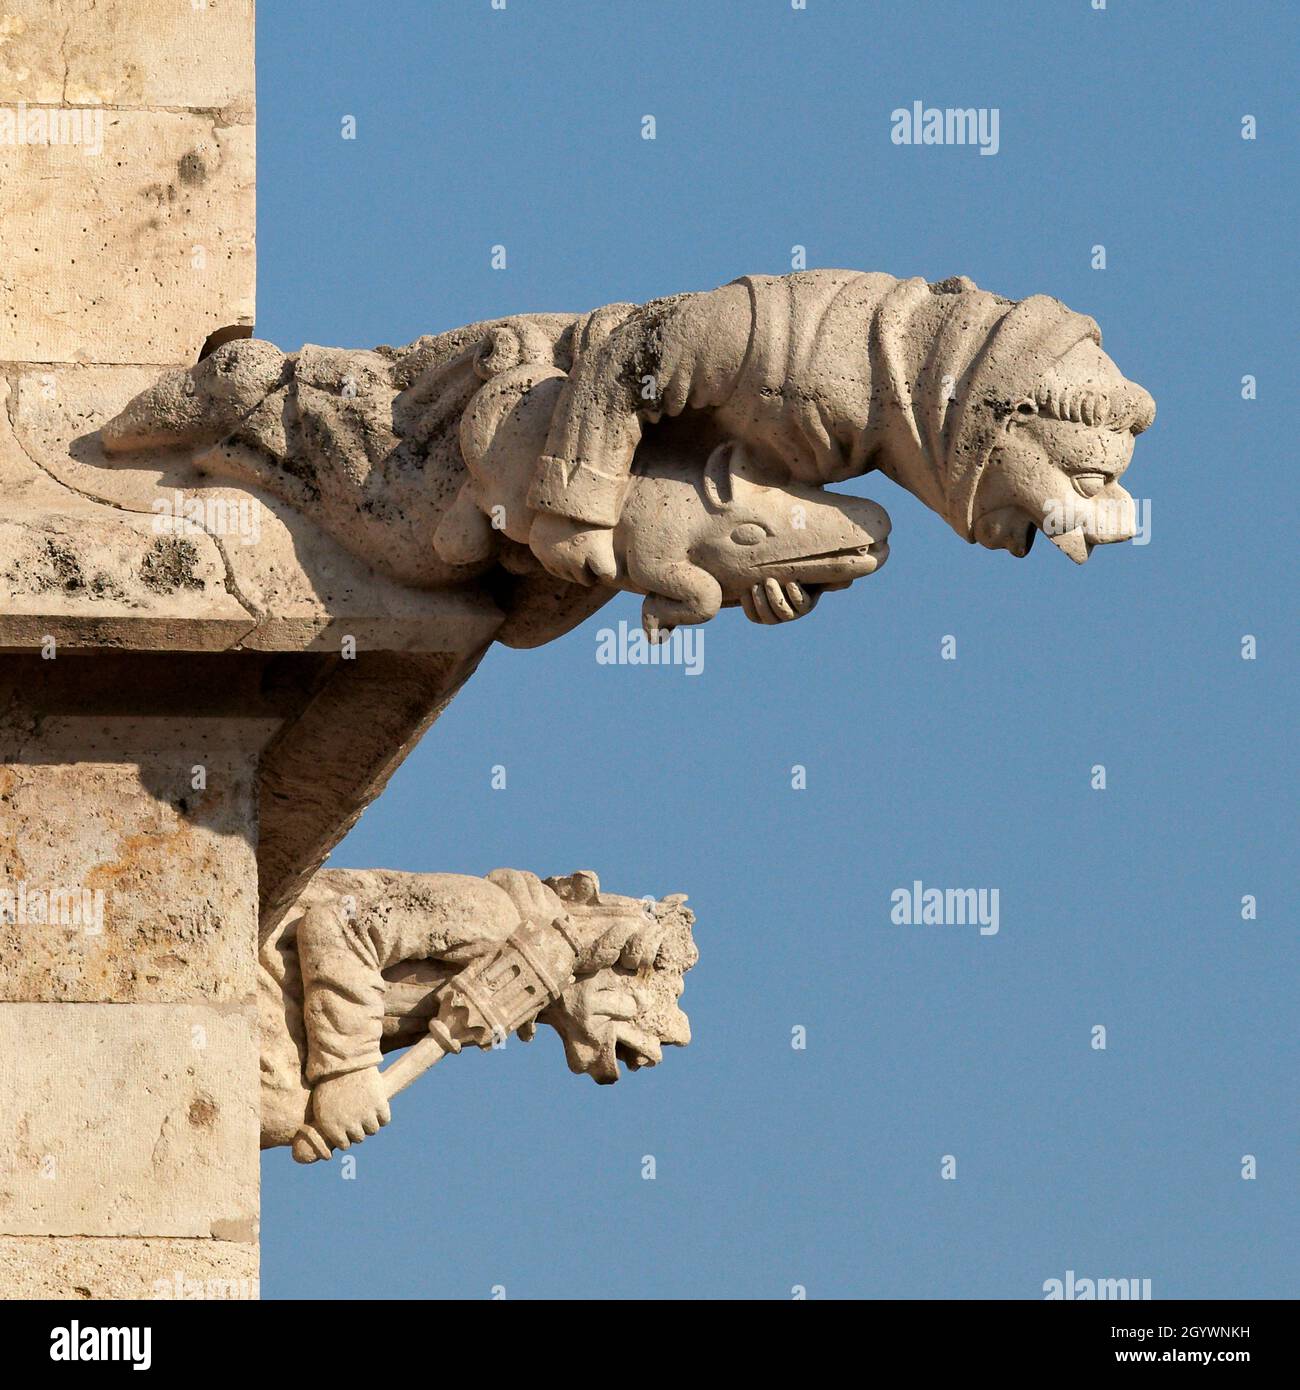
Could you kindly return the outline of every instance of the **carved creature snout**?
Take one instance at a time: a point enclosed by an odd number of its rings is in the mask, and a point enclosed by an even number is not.
[[[648,451],[633,474],[613,541],[619,586],[647,595],[646,629],[664,633],[677,624],[706,622],[724,605],[742,604],[769,581],[794,595],[845,586],[877,569],[888,556],[889,517],[875,502],[773,477],[739,442],[728,441],[701,461],[670,452]],[[461,449],[471,476],[434,537],[434,547],[449,563],[482,560],[494,551],[501,538],[529,544],[534,517],[526,499],[565,374],[556,368],[525,364],[491,375],[465,411],[460,430]]]
[[[888,558],[889,517],[874,502],[783,479],[778,481],[779,465],[755,458],[738,442],[730,441],[714,449],[703,466],[669,458],[650,461],[635,476],[615,538],[626,586],[646,595],[642,623],[654,637],[678,625],[708,622],[723,606],[740,605],[755,622],[787,621],[810,611],[822,589],[846,588],[853,580],[873,572]]]
[[[810,485],[789,483],[779,486],[757,480],[753,465],[737,444],[727,444],[714,451],[704,472],[703,491],[707,505],[719,521],[693,549],[692,557],[719,581],[725,602],[738,602],[753,585],[768,578],[822,587],[842,587],[878,569],[888,557],[889,517],[881,507],[867,499],[832,493]]]

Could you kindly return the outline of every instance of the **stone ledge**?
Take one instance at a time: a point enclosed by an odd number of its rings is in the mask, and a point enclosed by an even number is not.
[[[358,651],[467,652],[482,648],[501,625],[504,616],[486,595],[476,590],[417,591],[382,578],[287,505],[258,491],[215,485],[196,470],[187,454],[167,454],[128,468],[106,463],[94,431],[157,374],[154,367],[18,366],[0,375],[0,494],[6,499],[0,522],[0,649],[36,651],[48,635],[65,645],[129,650],[339,652],[349,636]]]
[[[256,1299],[259,1295],[259,1256],[257,1247],[213,1240],[168,1238],[0,1237],[0,1298],[20,1300],[181,1299]]]

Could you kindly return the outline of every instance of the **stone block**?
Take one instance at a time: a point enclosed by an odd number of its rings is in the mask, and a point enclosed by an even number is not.
[[[5,229],[5,254],[0,265],[0,361],[174,364],[195,361],[208,335],[221,327],[252,323],[254,310],[254,126],[221,124],[211,115],[188,112],[139,112],[99,108],[83,117],[83,140],[8,143],[0,130],[0,223]]]
[[[213,748],[199,727],[159,720],[152,753],[136,762],[84,761],[56,763],[48,740],[43,744],[48,764],[0,766],[0,1002],[245,1001],[253,996],[257,909],[255,772],[253,755]]]
[[[258,1040],[254,1011],[201,1005],[0,1003],[0,1235],[167,1236],[255,1242],[258,1205]]]
[[[253,66],[254,0],[57,0],[6,0],[0,19],[0,102],[65,105],[98,103],[118,107],[181,107],[224,111],[251,119],[254,105]]]

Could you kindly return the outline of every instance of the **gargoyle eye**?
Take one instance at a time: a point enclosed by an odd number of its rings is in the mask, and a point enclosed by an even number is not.
[[[1023,417],[1037,414],[1037,408],[1034,402],[1026,399],[1019,402],[1015,408],[1016,414]]]
[[[751,522],[742,524],[734,529],[731,534],[731,540],[736,544],[744,546],[750,546],[758,544],[773,533],[761,524]]]
[[[1095,472],[1074,473],[1071,478],[1075,490],[1082,496],[1086,498],[1092,498],[1099,494],[1111,481],[1107,474]]]

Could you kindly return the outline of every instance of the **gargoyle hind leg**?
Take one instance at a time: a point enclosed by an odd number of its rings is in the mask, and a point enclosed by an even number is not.
[[[434,532],[433,547],[439,558],[449,565],[466,565],[490,559],[496,552],[499,535],[478,506],[474,496],[471,483],[467,481],[462,486]]]

